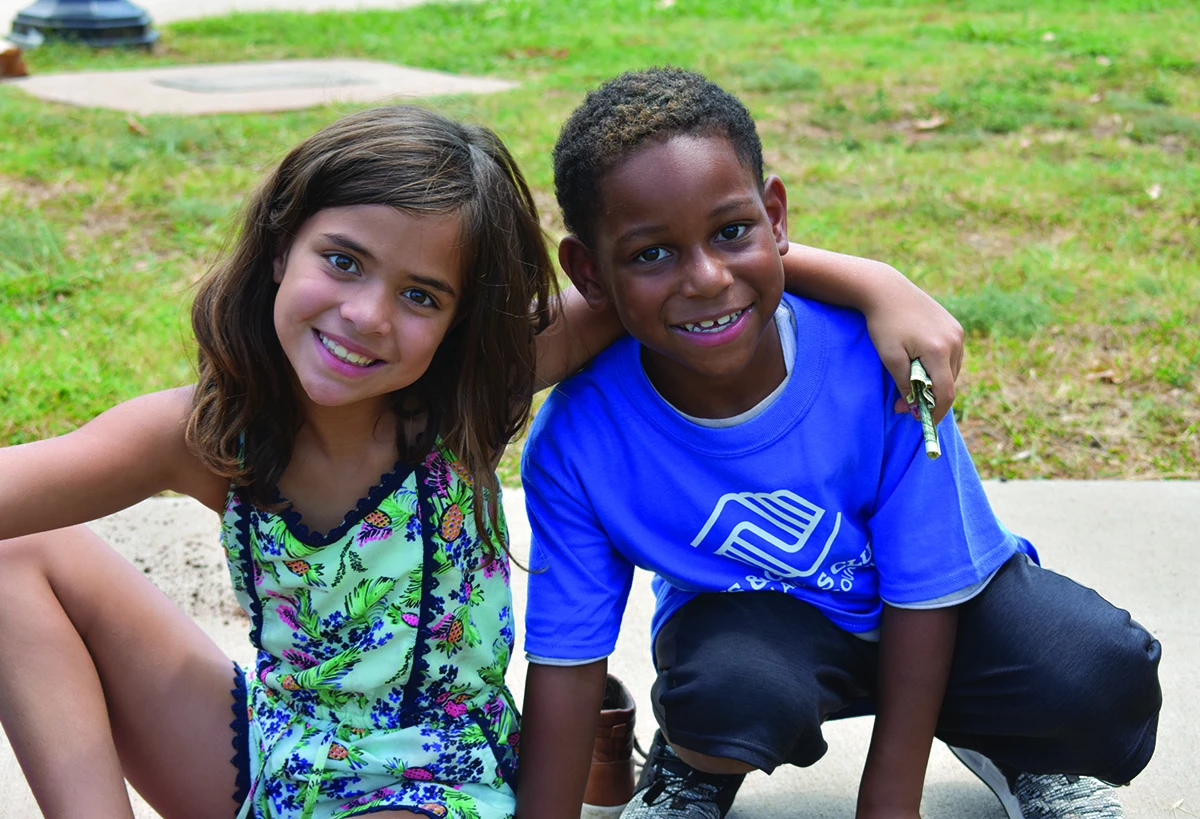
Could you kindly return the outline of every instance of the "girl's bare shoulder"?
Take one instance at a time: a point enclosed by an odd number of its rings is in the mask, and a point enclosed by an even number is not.
[[[184,436],[191,405],[190,386],[140,396],[117,405],[70,433],[0,450],[0,538],[41,530],[46,520],[54,520],[56,527],[83,522],[113,513],[166,490],[190,495],[214,510],[222,509],[229,483],[212,472],[189,450]]]
[[[223,508],[229,485],[229,480],[212,472],[187,445],[185,434],[192,407],[193,384],[140,396],[115,407],[110,412],[118,415],[113,431],[118,433],[114,438],[126,440],[138,455],[138,461],[148,465],[153,464],[160,487],[155,492],[167,490],[191,496],[218,512]]]

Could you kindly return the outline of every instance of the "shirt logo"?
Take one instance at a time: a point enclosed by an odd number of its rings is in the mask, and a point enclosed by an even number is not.
[[[803,556],[799,555],[826,514],[825,510],[787,489],[769,493],[729,493],[720,498],[705,525],[691,543],[694,548],[703,545],[718,555],[730,557],[762,569],[768,578],[775,580],[808,577],[815,573],[829,552],[840,528],[841,514],[836,512],[831,532],[818,554],[812,549]]]

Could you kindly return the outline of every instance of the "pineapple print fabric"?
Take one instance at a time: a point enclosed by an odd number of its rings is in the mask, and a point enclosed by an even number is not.
[[[252,787],[241,816],[329,819],[399,809],[441,819],[495,819],[512,816],[519,718],[504,678],[514,639],[507,555],[489,553],[474,526],[471,479],[440,444],[420,466],[400,465],[381,481],[337,529],[327,534],[310,533],[292,512],[272,513],[260,511],[231,489],[221,531],[236,594],[251,618],[251,638],[258,651],[255,669],[245,671]]]

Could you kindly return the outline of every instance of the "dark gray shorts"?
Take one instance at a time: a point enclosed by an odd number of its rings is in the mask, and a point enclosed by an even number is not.
[[[936,734],[941,740],[985,754],[1004,767],[1029,772],[1092,775],[1113,783],[1127,783],[1146,766],[1154,750],[1161,695],[1158,679],[1159,643],[1124,611],[1109,604],[1095,592],[1017,555],[1005,564],[981,594],[961,605],[955,654]],[[820,725],[827,719],[871,713],[878,658],[877,645],[840,630],[812,606],[778,591],[702,594],[681,608],[662,628],[654,645],[658,674],[652,690],[655,718],[672,743],[698,753],[740,760],[769,772],[780,764],[811,765],[827,752]]]

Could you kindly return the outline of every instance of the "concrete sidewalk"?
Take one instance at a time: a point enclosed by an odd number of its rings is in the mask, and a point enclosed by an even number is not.
[[[1195,556],[1200,552],[1200,482],[986,482],[988,496],[1007,526],[1033,540],[1047,566],[1072,577],[1130,611],[1164,643],[1161,673],[1165,701],[1156,756],[1143,774],[1121,794],[1130,819],[1182,819],[1200,815],[1200,703],[1191,696],[1200,674],[1200,595],[1196,594]],[[234,603],[217,538],[217,517],[191,500],[153,499],[93,526],[204,627],[232,658],[248,663],[252,656],[246,637],[248,623]],[[782,768],[770,777],[759,774],[749,777],[731,813],[731,819],[835,818],[853,816],[857,783],[872,724],[865,718],[830,723],[825,731],[831,752],[810,769]],[[647,747],[655,725],[647,700],[653,674],[649,659],[649,622],[653,604],[648,575],[639,572],[611,669],[628,682],[639,703],[638,737]],[[938,744],[931,760],[922,813],[926,819],[1004,819],[1004,814],[990,793]],[[0,819],[36,816],[38,811],[7,745],[0,743]],[[529,538],[520,490],[508,490],[505,500],[515,554],[526,554]],[[519,651],[510,671],[510,685],[520,698],[526,669]],[[519,570],[514,576],[514,597],[519,624],[524,610],[524,576]],[[156,815],[139,801],[138,817]]]

